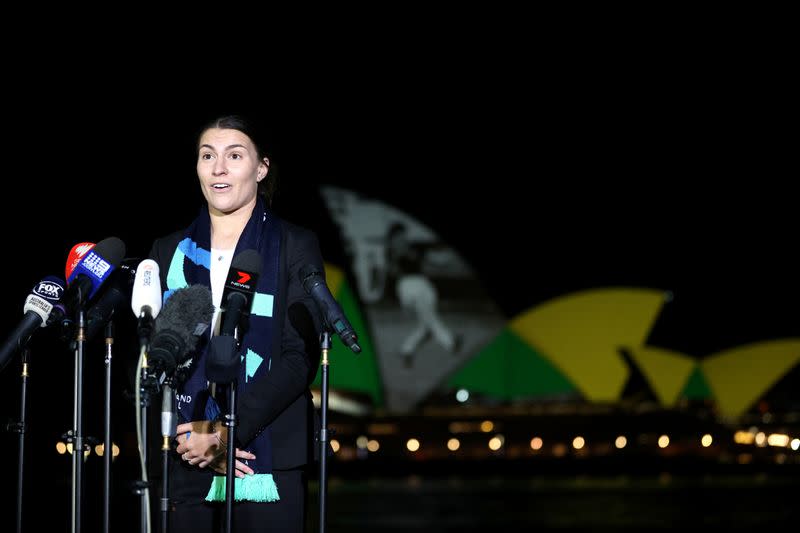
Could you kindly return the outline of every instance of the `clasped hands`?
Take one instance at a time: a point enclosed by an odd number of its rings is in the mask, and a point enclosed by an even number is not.
[[[226,455],[228,435],[227,428],[221,424],[208,420],[185,423],[178,425],[176,441],[178,445],[176,451],[184,461],[202,468],[208,466],[220,474],[226,474]],[[235,476],[239,478],[254,474],[254,470],[240,460],[255,460],[255,455],[237,448],[235,452]]]

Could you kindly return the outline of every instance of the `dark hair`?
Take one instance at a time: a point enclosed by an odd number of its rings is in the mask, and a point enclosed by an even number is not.
[[[215,119],[205,125],[199,132],[197,146],[199,146],[199,140],[206,131],[210,129],[231,129],[239,131],[247,136],[252,142],[256,150],[259,162],[266,157],[270,160],[270,167],[266,177],[258,183],[258,194],[262,196],[269,206],[271,203],[277,186],[274,166],[269,156],[265,140],[266,135],[258,129],[254,123],[240,115],[227,115]]]

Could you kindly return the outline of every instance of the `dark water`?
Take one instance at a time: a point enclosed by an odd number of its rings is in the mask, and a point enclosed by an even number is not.
[[[796,525],[800,516],[796,504],[800,481],[796,478],[765,475],[679,477],[664,475],[656,477],[583,477],[512,479],[493,477],[478,479],[455,478],[427,480],[413,476],[405,479],[331,480],[327,497],[327,532],[377,531],[396,532],[531,531],[554,530],[563,531],[662,530],[703,526],[730,529]],[[312,486],[312,506],[308,531],[319,531],[318,484]]]
[[[414,475],[405,477],[366,477],[360,480],[330,477],[326,499],[327,509],[326,532],[402,532],[555,531],[640,531],[703,527],[735,529],[796,526],[800,517],[797,504],[800,482],[799,477],[770,474],[678,476],[663,474],[659,476],[533,476],[527,479],[516,476],[455,476],[432,479]],[[41,482],[35,501],[29,501],[24,515],[25,531],[69,532],[71,527],[70,515],[69,484]],[[117,533],[142,532],[138,499],[128,493],[116,492],[111,517],[111,531]],[[87,491],[83,516],[83,532],[101,531],[101,493],[96,486]],[[310,485],[307,533],[319,531],[319,484],[313,480]],[[8,493],[0,532],[14,531],[14,508]],[[154,533],[159,530],[160,513],[155,506],[152,511]]]
[[[796,526],[800,521],[800,452],[785,450],[782,464],[755,461],[748,464],[702,459],[616,457],[612,460],[575,461],[567,458],[539,461],[530,459],[483,461],[330,461],[328,474],[326,532],[379,532],[612,531],[642,531],[705,527],[725,530]],[[44,448],[25,460],[25,490],[24,531],[70,532],[71,526],[71,482],[68,456],[60,456]],[[115,533],[143,533],[140,500],[128,487],[139,472],[133,460],[120,458],[112,468],[111,531]],[[103,510],[102,465],[94,455],[86,463],[82,516],[83,533],[101,532]],[[5,470],[7,489],[0,503],[0,533],[14,532],[16,467]],[[319,532],[319,471],[310,472],[307,533]],[[156,503],[151,508],[152,533],[158,532],[162,514]],[[3,447],[15,466],[13,446]]]

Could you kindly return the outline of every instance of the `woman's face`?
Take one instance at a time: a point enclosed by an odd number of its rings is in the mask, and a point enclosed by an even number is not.
[[[202,191],[212,214],[228,214],[244,209],[251,209],[255,203],[257,195],[257,185],[266,175],[269,168],[267,159],[258,159],[257,151],[250,138],[239,130],[212,128],[205,131],[200,138],[197,163],[197,171]]]

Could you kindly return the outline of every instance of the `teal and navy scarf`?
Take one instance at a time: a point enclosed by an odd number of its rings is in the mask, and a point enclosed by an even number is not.
[[[236,394],[243,394],[250,383],[269,371],[273,336],[280,333],[274,331],[273,304],[279,277],[280,237],[280,220],[267,210],[260,198],[239,239],[234,256],[247,249],[254,249],[260,254],[262,263],[247,330],[242,338],[239,352],[242,359]],[[200,283],[210,288],[210,217],[205,207],[187,230],[174,253],[168,270],[165,300],[177,289]],[[178,411],[183,421],[214,420],[225,407],[228,396],[224,388],[218,387],[214,398],[210,394],[205,369],[208,342],[202,352],[194,357],[188,369],[186,381],[177,388],[182,397]],[[246,449],[257,457],[254,461],[246,461],[256,474],[235,479],[235,500],[268,502],[280,500],[272,474],[272,450],[269,427],[252,440]],[[214,476],[212,483],[206,501],[225,501],[225,476]]]

